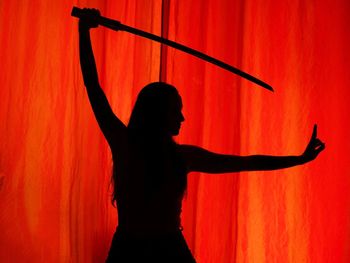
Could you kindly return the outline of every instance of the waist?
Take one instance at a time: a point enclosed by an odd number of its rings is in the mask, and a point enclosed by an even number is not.
[[[133,238],[137,238],[141,239],[145,238],[150,239],[148,238],[156,239],[176,236],[180,234],[181,236],[182,234],[182,227],[180,226],[174,226],[168,227],[160,226],[154,227],[156,226],[134,226],[128,225],[118,224],[116,232],[123,236]]]
[[[175,209],[156,209],[144,208],[132,209],[118,209],[118,224],[121,228],[126,230],[130,232],[155,233],[170,233],[181,229],[181,220],[180,216],[181,210]]]

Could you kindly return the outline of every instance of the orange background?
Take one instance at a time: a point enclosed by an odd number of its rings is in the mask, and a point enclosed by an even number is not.
[[[182,218],[185,237],[198,262],[350,262],[350,184],[349,151],[350,55],[349,2],[345,0],[273,1],[269,0],[145,1],[61,1],[0,1],[0,136],[0,262],[104,262],[117,221],[116,212],[110,202],[111,154],[93,116],[82,81],[78,57],[77,19],[70,17],[71,6],[99,8],[103,15],[158,35],[163,35],[238,67],[271,84],[276,91],[272,93],[221,69],[181,52],[123,32],[117,33],[101,27],[93,30],[92,37],[101,83],[115,112],[126,123],[137,94],[144,85],[161,78],[177,87],[183,97],[185,120],[178,142],[195,144],[213,151],[231,154],[270,154],[277,155],[300,154],[308,142],[314,122],[318,124],[320,138],[326,142],[326,150],[312,163],[280,171],[217,175],[190,174]]]

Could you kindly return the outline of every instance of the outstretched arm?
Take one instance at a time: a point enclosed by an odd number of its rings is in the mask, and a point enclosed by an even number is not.
[[[94,21],[94,17],[99,15],[99,11],[92,9],[84,9],[86,16],[79,20],[79,40],[80,62],[84,83],[86,87],[90,103],[98,123],[104,135],[110,144],[114,142],[116,138],[121,138],[125,132],[125,125],[115,116],[99,83],[97,70],[92,48],[90,36],[90,28],[97,27],[98,24]]]
[[[231,172],[254,171],[272,170],[281,169],[303,164],[316,158],[319,153],[326,147],[317,137],[317,126],[315,125],[311,139],[306,149],[302,155],[296,156],[274,156],[262,155],[242,156],[226,155],[213,153],[199,147],[188,145],[180,145],[179,148],[187,164],[189,171],[195,171],[207,173],[227,173]]]

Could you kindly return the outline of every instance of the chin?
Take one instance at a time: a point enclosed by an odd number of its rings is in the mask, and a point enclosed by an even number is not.
[[[172,136],[176,136],[179,135],[179,128],[178,130],[174,130],[172,133]]]

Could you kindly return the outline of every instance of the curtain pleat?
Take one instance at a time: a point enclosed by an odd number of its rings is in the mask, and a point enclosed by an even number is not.
[[[350,262],[350,197],[349,142],[350,64],[350,30],[348,26],[349,3],[345,0],[333,1],[254,1],[250,0],[134,1],[63,1],[0,1],[0,262],[104,262],[117,224],[117,211],[111,204],[111,185],[112,163],[110,150],[94,118],[83,83],[79,65],[77,20],[69,15],[73,6],[98,8],[103,15],[157,35],[165,34],[170,39],[208,54],[260,78],[273,86],[274,94],[228,72],[182,52],[124,32],[116,32],[100,27],[91,32],[100,81],[114,111],[123,122],[127,123],[137,94],[145,84],[161,79],[177,87],[183,99],[185,120],[178,142],[197,145],[215,152],[240,155],[262,154],[273,155],[297,155],[303,152],[311,135],[313,124],[318,123],[319,137],[326,142],[326,149],[315,161],[298,167],[270,172],[248,172],[236,174],[190,174],[182,212],[182,223],[186,240],[198,262]]]

